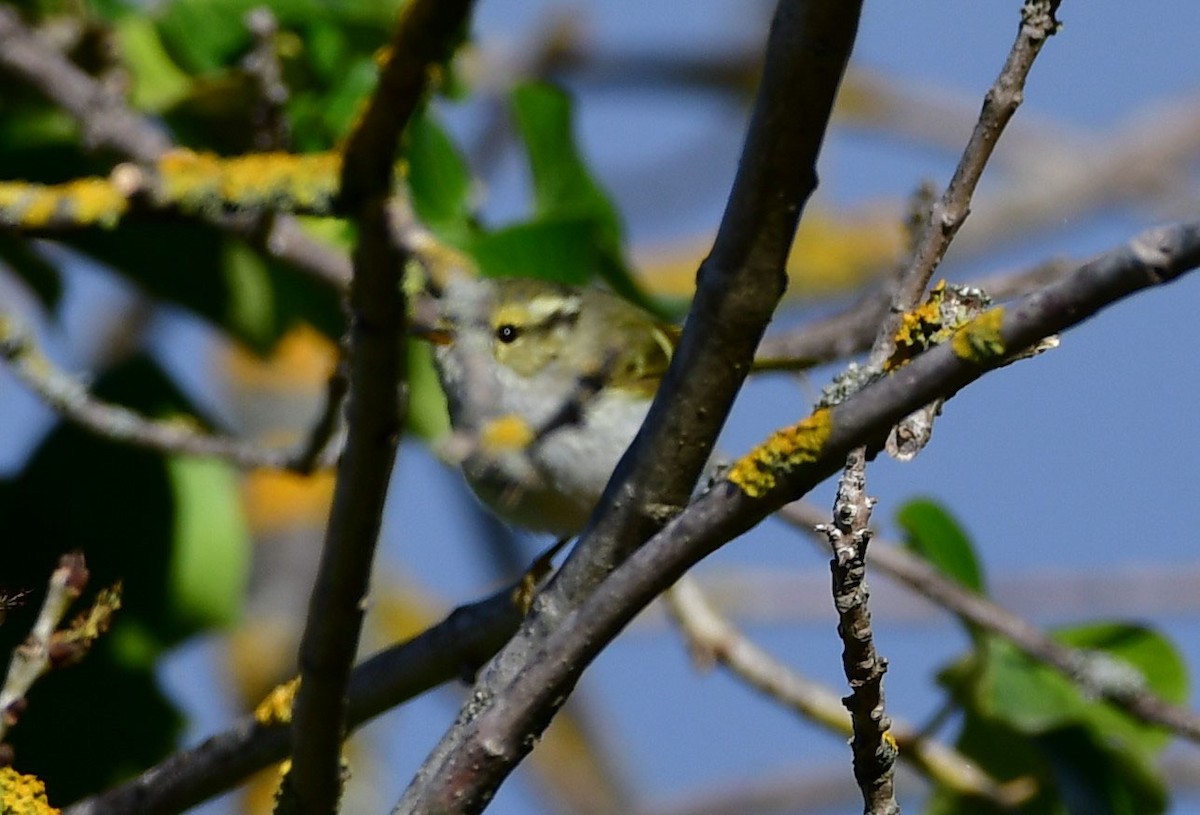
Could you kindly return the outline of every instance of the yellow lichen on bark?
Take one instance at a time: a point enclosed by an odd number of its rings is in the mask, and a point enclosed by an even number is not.
[[[219,199],[221,160],[213,153],[198,153],[184,149],[176,149],[168,152],[159,160],[157,168],[161,186],[160,191],[162,198],[177,205],[186,210],[203,211],[216,210],[220,205]]]
[[[254,719],[261,725],[287,724],[291,721],[294,699],[300,683],[300,678],[296,677],[286,682],[277,686],[259,703],[254,712]]]
[[[5,815],[55,815],[61,811],[50,805],[46,797],[44,784],[37,776],[23,774],[10,767],[0,768],[0,811]]]
[[[269,153],[250,155],[227,160],[222,179],[222,196],[227,204],[244,207],[259,207],[270,204],[287,208],[288,203],[302,209],[328,211],[339,186],[341,166],[341,154],[327,153],[296,155],[285,153]]]
[[[946,338],[942,312],[942,305],[947,283],[943,280],[936,285],[922,304],[902,315],[900,325],[893,337],[896,350],[884,364],[884,371],[890,371],[900,367],[922,351]]]
[[[754,498],[761,497],[775,487],[779,479],[801,465],[817,461],[833,429],[831,410],[823,408],[818,410],[797,424],[778,430],[748,454],[737,461],[726,477],[747,495]]]
[[[1005,343],[1001,332],[1004,316],[1004,307],[995,307],[972,319],[956,331],[951,341],[951,345],[956,356],[969,361],[982,364],[1004,357],[1007,353]]]
[[[126,212],[129,206],[128,200],[108,179],[94,178],[85,178],[62,185],[63,199],[70,216],[76,222],[82,225],[98,225],[106,227],[113,227]]]
[[[255,209],[269,207],[284,211],[293,210],[329,211],[338,189],[342,155],[333,152],[298,155],[279,152],[222,158],[210,153],[197,153],[185,150],[173,150],[160,160],[158,170],[161,181],[160,196],[165,201],[193,211],[215,211],[226,207]]]
[[[23,182],[0,182],[0,223],[30,229],[36,229],[53,226],[56,221],[65,221],[82,226],[98,225],[108,227],[115,225],[128,208],[128,201],[107,179],[87,178],[57,185],[46,185]]]

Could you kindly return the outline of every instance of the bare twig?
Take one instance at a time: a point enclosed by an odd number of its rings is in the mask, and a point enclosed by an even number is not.
[[[969,212],[971,197],[1000,136],[1022,99],[1024,85],[1030,69],[1047,38],[1057,32],[1058,22],[1055,16],[1060,0],[1026,0],[1022,13],[1022,21],[1016,40],[996,81],[986,95],[982,111],[954,174],[941,199],[934,204],[927,224],[901,284],[893,294],[891,314],[885,325],[887,336],[893,335],[903,313],[919,301],[938,265]]]
[[[712,253],[700,270],[698,291],[678,349],[641,432],[623,458],[589,526],[562,569],[535,602],[527,623],[477,684],[474,700],[427,760],[395,809],[398,813],[478,812],[525,754],[565,696],[574,677],[559,686],[559,692],[522,708],[530,718],[505,718],[513,708],[507,693],[546,650],[553,631],[568,610],[579,606],[602,579],[685,504],[749,367],[752,355],[787,283],[783,268],[801,210],[816,183],[814,166],[832,105],[855,36],[860,3],[780,1],[772,24],[763,76],[740,167]]]
[[[508,587],[487,598],[456,609],[441,622],[405,643],[398,644],[368,659],[354,669],[348,689],[347,723],[351,729],[410,699],[447,682],[469,676],[507,640],[520,622],[520,614],[512,601],[513,587]],[[286,727],[265,727],[248,716],[228,730],[210,737],[195,747],[175,753],[155,767],[109,791],[78,802],[65,811],[70,815],[163,815],[184,811],[235,786],[249,775],[287,757],[290,738]]]
[[[56,663],[62,664],[65,654],[56,645],[58,627],[70,607],[83,591],[89,576],[82,554],[76,552],[62,556],[49,581],[47,594],[31,631],[24,643],[14,649],[4,684],[0,689],[0,743],[3,742],[9,728],[16,723],[26,704],[26,696],[34,683]]]
[[[351,315],[348,356],[351,390],[347,414],[348,440],[340,465],[325,542],[309,605],[299,656],[301,678],[292,727],[292,767],[282,788],[278,811],[316,813],[336,812],[341,785],[340,752],[346,726],[346,688],[357,649],[370,573],[396,448],[406,406],[405,391],[397,389],[405,378],[405,357],[399,339],[405,336],[406,303],[400,277],[409,255],[393,233],[388,201],[392,191],[395,155],[400,136],[430,83],[436,63],[447,57],[472,8],[472,0],[414,0],[404,6],[379,76],[379,85],[348,140],[343,159],[339,205],[357,222],[358,239],[353,258],[354,271],[349,300]]]
[[[866,445],[855,448],[847,459],[835,502],[833,523],[821,527],[835,553],[831,564],[834,600],[839,616],[838,632],[844,643],[843,664],[852,694],[845,700],[853,722],[854,774],[863,796],[865,811],[877,815],[896,815],[899,811],[894,788],[895,741],[887,734],[891,723],[884,711],[883,677],[888,663],[875,651],[866,580],[866,555],[871,533],[869,524],[873,500],[866,495]],[[867,361],[867,371],[881,371],[897,349],[895,337],[905,313],[917,305],[931,277],[969,211],[971,197],[1003,129],[1020,103],[1024,81],[1046,38],[1056,32],[1058,24],[1054,16],[1059,0],[1027,0],[1022,12],[1022,23],[1001,73],[986,96],[981,114],[953,177],[941,199],[933,203],[922,231],[916,238],[911,262],[901,273],[892,295],[889,315],[880,326]],[[909,454],[909,458],[924,444],[919,441]],[[919,436],[928,439],[927,428]]]
[[[1107,669],[1103,659],[1054,640],[1028,621],[1005,608],[945,577],[927,562],[897,546],[884,541],[877,541],[871,546],[869,562],[883,573],[903,583],[962,619],[1008,640],[1028,656],[1057,670],[1088,692],[1102,697],[1143,721],[1161,725],[1190,740],[1200,742],[1200,715],[1186,708],[1167,702],[1145,688],[1122,680],[1123,673]],[[810,532],[820,521],[820,512],[804,504],[790,504],[779,511],[780,517]]]
[[[110,404],[93,396],[83,384],[59,369],[41,352],[28,332],[13,319],[0,313],[0,355],[19,379],[62,417],[102,438],[164,453],[214,457],[244,468],[288,469],[305,475],[324,464],[324,456],[334,429],[341,400],[336,377],[331,381],[328,408],[301,449],[270,448],[246,441],[203,432],[193,421],[183,419],[155,420],[124,407]]]
[[[838,734],[852,735],[852,724],[842,700],[832,690],[801,675],[793,669],[779,662],[748,639],[713,607],[695,581],[686,575],[665,596],[668,611],[686,637],[689,646],[702,662],[719,662],[752,687],[792,709],[807,719]],[[899,748],[899,757],[938,784],[962,794],[987,799],[1001,808],[1014,806],[1035,791],[1027,782],[999,784],[970,760],[955,750],[921,734],[915,727],[899,722],[893,722],[891,731]]]
[[[848,456],[835,501],[832,524],[823,524],[820,528],[833,551],[831,566],[834,600],[839,620],[837,631],[843,643],[842,663],[852,693],[843,700],[851,715],[853,732],[852,745],[854,774],[863,797],[865,812],[874,815],[899,815],[893,776],[898,749],[884,705],[883,679],[888,662],[876,652],[871,624],[865,562],[870,535],[869,520],[874,501],[866,495],[865,447],[858,447]]]
[[[278,32],[278,24],[272,11],[266,5],[251,9],[245,16],[245,23],[255,40],[254,48],[242,59],[242,67],[254,80],[257,90],[256,104],[253,112],[255,149],[262,151],[285,149],[290,141],[290,129],[285,112],[285,106],[289,97],[289,91],[283,81],[282,70],[276,49],[276,39]]]

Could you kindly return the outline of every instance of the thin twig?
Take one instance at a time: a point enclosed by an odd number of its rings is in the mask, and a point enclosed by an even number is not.
[[[713,250],[699,272],[699,287],[678,349],[641,431],[621,461],[589,525],[568,560],[534,603],[528,622],[482,676],[470,704],[423,765],[396,808],[396,813],[478,812],[521,759],[565,697],[567,687],[530,709],[530,720],[506,720],[499,728],[481,724],[491,714],[509,710],[508,689],[545,650],[548,637],[568,610],[579,605],[616,565],[664,525],[669,516],[685,505],[752,361],[753,353],[786,285],[784,266],[802,207],[817,184],[814,167],[836,93],[854,40],[861,3],[842,0],[780,0],[771,26],[762,81],[739,169]]]
[[[55,664],[57,658],[61,660],[62,654],[55,655],[55,641],[58,627],[72,604],[79,597],[87,583],[89,575],[82,553],[74,552],[62,556],[49,581],[47,594],[31,631],[24,643],[14,649],[4,684],[0,689],[0,744],[2,744],[9,728],[16,723],[26,703],[26,697],[33,684]]]
[[[1019,615],[945,577],[927,562],[894,544],[877,540],[872,544],[868,561],[882,572],[912,588],[922,596],[943,607],[963,620],[1005,638],[1028,656],[1057,670],[1076,683],[1086,692],[1103,698],[1143,721],[1163,726],[1192,741],[1200,742],[1200,714],[1162,699],[1146,688],[1120,680],[1121,673],[1105,669],[1104,661],[1094,655],[1060,643]],[[785,506],[779,512],[780,517],[810,533],[820,514],[818,510],[801,503]]]
[[[869,521],[874,501],[866,495],[866,447],[857,447],[848,456],[835,500],[832,524],[822,524],[820,529],[833,551],[831,566],[834,601],[839,620],[837,630],[843,644],[843,668],[852,693],[843,700],[851,715],[852,729],[853,771],[864,800],[864,812],[874,815],[898,815],[900,809],[896,799],[894,772],[898,752],[895,738],[890,734],[891,720],[885,713],[883,683],[888,662],[876,651],[868,603],[869,592],[866,581],[866,555],[871,533]]]
[[[348,140],[343,159],[339,205],[357,222],[358,238],[353,257],[354,272],[349,299],[351,315],[348,355],[351,393],[347,411],[348,439],[339,467],[330,519],[298,653],[301,677],[292,727],[292,767],[281,789],[277,812],[327,813],[336,811],[341,789],[340,751],[346,728],[346,690],[358,644],[370,574],[396,448],[406,409],[405,357],[400,339],[405,336],[406,304],[400,276],[410,256],[395,235],[388,200],[392,192],[395,156],[400,136],[430,84],[436,64],[447,57],[472,8],[472,0],[415,0],[404,5],[379,75],[379,84]]]
[[[1017,37],[999,75],[985,97],[982,111],[952,178],[941,198],[933,205],[928,222],[907,270],[893,295],[891,312],[882,333],[893,336],[903,314],[920,300],[951,242],[969,213],[971,198],[1000,136],[1022,100],[1024,84],[1034,61],[1048,37],[1056,33],[1059,24],[1055,16],[1060,0],[1026,0]]]
[[[265,151],[286,149],[290,141],[290,126],[284,109],[289,97],[289,91],[283,80],[282,69],[276,47],[278,24],[273,12],[267,6],[259,6],[247,12],[244,19],[247,28],[254,37],[254,47],[242,60],[242,68],[254,81],[257,93],[252,114],[254,129],[254,145],[256,150]]]
[[[842,701],[834,691],[801,675],[792,668],[781,663],[751,641],[714,608],[695,580],[685,575],[665,596],[667,610],[687,639],[688,646],[700,661],[720,663],[752,687],[826,729],[841,735],[852,735],[851,720]],[[969,759],[954,749],[923,735],[913,726],[893,721],[892,732],[899,749],[899,758],[936,783],[961,794],[985,799],[1002,808],[1013,807],[1036,791],[1026,782],[999,784]]]
[[[201,431],[194,421],[182,419],[156,420],[122,406],[110,404],[92,395],[82,383],[56,367],[38,348],[29,332],[12,318],[0,313],[0,354],[16,377],[63,418],[105,439],[167,454],[182,454],[217,458],[243,468],[285,469],[307,475],[325,463],[325,454],[334,431],[344,385],[336,385],[337,375],[331,381],[328,405],[325,413],[300,449],[264,447],[255,443]]]
[[[843,664],[852,694],[845,700],[853,721],[854,774],[863,796],[865,811],[875,815],[896,815],[899,811],[894,788],[895,741],[888,736],[890,722],[884,710],[883,676],[888,663],[876,653],[868,603],[866,557],[870,534],[870,515],[874,501],[866,495],[867,446],[859,446],[848,455],[835,502],[833,523],[821,527],[835,553],[831,563],[834,599],[839,617],[838,632],[844,643]],[[915,241],[911,262],[901,273],[891,299],[890,312],[877,331],[866,365],[868,371],[880,371],[896,349],[895,336],[904,314],[916,306],[955,235],[969,213],[971,197],[1000,136],[1020,102],[1025,79],[1046,38],[1056,32],[1058,24],[1054,16],[1059,0],[1026,0],[1017,38],[995,83],[986,96],[981,114],[953,177],[941,199],[933,203],[923,229]]]

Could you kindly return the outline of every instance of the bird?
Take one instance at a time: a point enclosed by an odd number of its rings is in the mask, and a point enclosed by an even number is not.
[[[575,286],[539,279],[470,277],[463,275],[448,280],[436,300],[434,320],[414,323],[413,333],[434,344],[434,365],[446,399],[452,430],[462,444],[460,467],[475,494],[502,519],[522,529],[553,534],[561,541],[577,535],[586,524],[618,462],[640,428],[672,356],[680,329],[598,285]]]

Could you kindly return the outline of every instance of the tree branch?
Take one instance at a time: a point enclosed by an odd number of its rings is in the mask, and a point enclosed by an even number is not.
[[[388,55],[380,70],[379,85],[346,145],[338,204],[357,221],[358,233],[349,303],[351,314],[348,360],[351,388],[347,415],[349,435],[339,467],[330,519],[299,651],[301,682],[296,698],[292,730],[292,767],[285,780],[277,812],[336,813],[341,789],[340,752],[346,726],[346,689],[357,648],[372,564],[406,401],[404,388],[405,360],[401,339],[405,336],[406,304],[400,278],[410,256],[394,234],[388,200],[392,191],[395,154],[403,131],[429,85],[436,65],[452,52],[453,39],[466,24],[472,0],[413,0],[402,8]]]
[[[852,724],[842,700],[832,690],[801,675],[756,645],[717,612],[694,580],[685,574],[665,596],[668,612],[686,638],[689,647],[701,662],[718,662],[753,688],[793,710],[805,718],[835,733],[846,736],[853,734]],[[925,736],[914,727],[901,722],[892,722],[892,732],[899,748],[898,757],[935,782],[961,794],[986,799],[1002,808],[1013,807],[1036,790],[1023,780],[1000,785],[969,759],[954,749]]]
[[[869,521],[874,501],[866,495],[866,447],[857,447],[847,457],[834,505],[833,523],[822,524],[819,529],[832,549],[831,571],[834,603],[838,616],[837,632],[843,643],[842,664],[852,693],[842,700],[850,712],[853,734],[851,743],[854,775],[864,801],[864,812],[873,815],[899,815],[900,810],[896,798],[894,773],[898,752],[895,737],[889,733],[893,723],[885,713],[883,683],[888,663],[876,650],[868,603],[869,593],[866,580],[866,556],[871,534]]]
[[[640,434],[621,461],[581,541],[550,585],[536,600],[528,622],[482,677],[471,704],[429,757],[397,807],[396,812],[478,812],[528,750],[563,698],[551,699],[516,730],[479,729],[480,716],[507,707],[506,688],[544,648],[546,638],[561,618],[686,502],[753,358],[753,353],[786,285],[784,264],[802,207],[816,185],[815,164],[836,91],[855,37],[860,2],[781,0],[773,20],[759,94],[732,193],[711,254],[699,271],[699,287],[681,342]]]
[[[969,213],[971,198],[1001,134],[1022,100],[1024,85],[1033,63],[1048,37],[1057,32],[1059,24],[1055,16],[1060,0],[1026,0],[1017,38],[999,75],[985,97],[982,111],[954,174],[942,197],[934,205],[910,263],[893,295],[891,314],[885,324],[886,336],[892,336],[899,325],[902,314],[919,301],[951,242]]]
[[[396,706],[448,681],[469,675],[494,654],[518,626],[520,613],[512,600],[514,587],[508,587],[485,599],[455,609],[443,621],[406,642],[391,647],[367,659],[354,670],[347,691],[347,723],[352,729]],[[156,766],[105,793],[79,801],[64,811],[69,815],[167,815],[187,810],[229,789],[253,773],[287,757],[290,737],[286,727],[261,725],[248,716],[228,730],[210,737],[196,747],[175,753]]]
[[[718,483],[619,566],[577,607],[566,614],[516,676],[501,687],[484,686],[490,697],[475,696],[452,732],[457,742],[450,767],[463,768],[461,777],[443,779],[427,770],[409,791],[398,811],[437,811],[428,799],[443,803],[456,792],[463,796],[452,811],[476,812],[501,775],[523,755],[554,709],[564,700],[585,668],[636,614],[698,561],[833,474],[852,449],[865,443],[878,450],[894,422],[937,397],[947,398],[1006,360],[1006,355],[1077,324],[1109,304],[1140,289],[1168,282],[1200,264],[1200,225],[1199,221],[1154,229],[1076,269],[1070,276],[1028,296],[1011,309],[994,308],[960,330],[955,338],[924,353],[885,378],[872,383],[835,407],[823,409],[798,425],[779,432],[735,466],[728,480]]]
[[[265,447],[251,442],[203,432],[194,422],[184,419],[156,420],[119,405],[110,404],[93,396],[84,385],[56,367],[39,349],[30,335],[12,318],[0,312],[0,354],[16,377],[63,418],[105,439],[167,454],[183,454],[218,458],[243,468],[281,469],[307,474],[324,465],[324,455],[334,431],[344,389],[344,381],[336,374],[331,378],[326,409],[308,437],[298,449]]]
[[[764,338],[757,352],[757,358],[774,361],[788,360],[795,369],[797,360],[810,367],[839,360],[869,351],[889,310],[889,297],[878,293],[868,295],[846,310],[827,318],[804,325],[792,331]],[[1008,273],[996,274],[970,281],[969,285],[982,289],[997,303],[1024,295],[1071,272],[1078,265],[1060,258],[1044,262],[1030,268]]]
[[[120,97],[45,43],[23,24],[15,9],[0,5],[0,71],[33,88],[74,118],[81,128],[86,148],[111,151],[145,165],[151,165],[172,147],[171,140],[156,122],[131,110]],[[270,218],[247,218],[216,214],[205,219],[242,238],[265,253],[325,283],[340,289],[350,278],[350,264],[343,254],[308,237],[293,218],[285,216]]]

